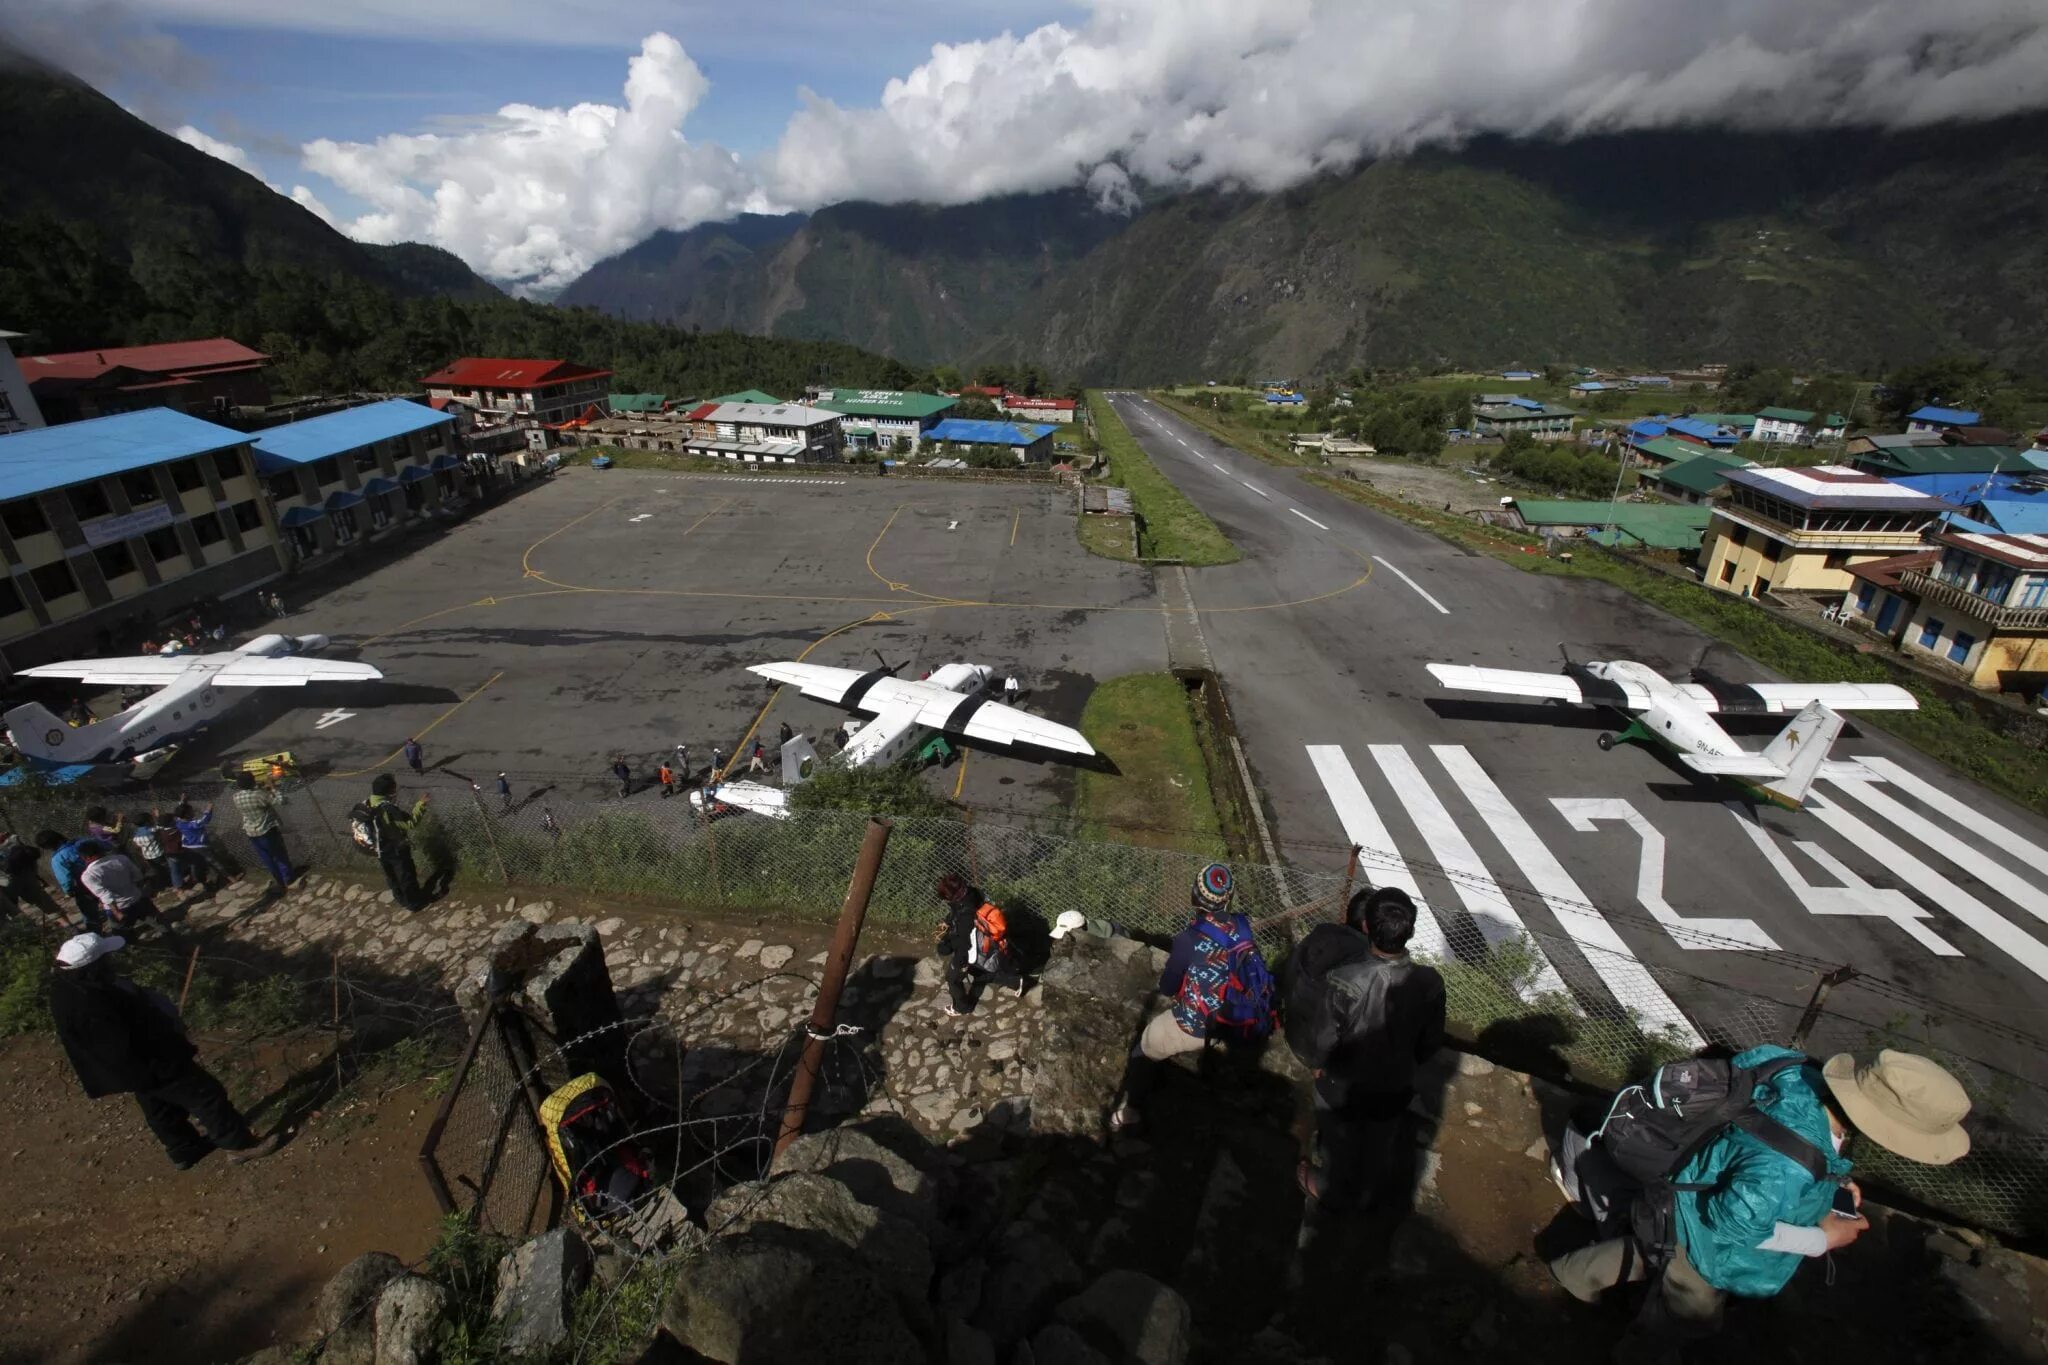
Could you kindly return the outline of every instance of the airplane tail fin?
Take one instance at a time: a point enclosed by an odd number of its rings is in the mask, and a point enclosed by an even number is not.
[[[808,778],[819,764],[819,757],[809,739],[802,735],[797,735],[780,747],[782,781],[785,788],[793,787]]]
[[[98,761],[96,756],[115,747],[117,725],[110,719],[97,721],[82,727],[73,727],[39,703],[27,702],[6,712],[4,720],[13,737],[16,748],[26,757],[42,766],[63,766]]]
[[[1844,726],[1844,717],[1818,700],[1808,704],[1762,751],[1765,756],[1781,765],[1786,770],[1783,778],[1761,784],[1760,789],[1775,801],[1793,808],[1802,806],[1814,781]]]

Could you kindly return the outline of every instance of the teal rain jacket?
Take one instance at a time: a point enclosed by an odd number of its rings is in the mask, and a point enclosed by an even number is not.
[[[1674,1183],[1712,1186],[1704,1191],[1678,1191],[1676,1198],[1677,1236],[1690,1261],[1707,1282],[1729,1293],[1764,1298],[1781,1291],[1804,1258],[1796,1254],[1759,1250],[1778,1222],[1807,1227],[1819,1226],[1828,1213],[1839,1181],[1848,1178],[1852,1164],[1834,1154],[1827,1115],[1820,1098],[1825,1081],[1812,1061],[1782,1073],[1756,1091],[1757,1107],[1826,1154],[1835,1182],[1813,1180],[1802,1166],[1748,1133],[1732,1127],[1706,1146],[1673,1177]],[[1801,1055],[1767,1044],[1737,1055],[1735,1066],[1753,1067],[1778,1058]]]

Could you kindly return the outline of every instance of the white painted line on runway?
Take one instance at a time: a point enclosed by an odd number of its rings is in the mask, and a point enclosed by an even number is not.
[[[1956,834],[1933,823],[1882,791],[1871,781],[1835,779],[1832,786],[1867,808],[1883,825],[1916,839],[2044,923],[2048,923],[2048,895],[2026,877],[1998,863],[1985,854],[1961,841]]]
[[[1239,480],[1242,485],[1262,497],[1270,499],[1270,495],[1263,490],[1245,481]]]
[[[1816,817],[1945,912],[2012,957],[2043,980],[2048,980],[2048,945],[2032,937],[1946,877],[1829,799],[1813,792],[1805,805]]]
[[[1575,830],[1584,833],[1598,833],[1598,820],[1619,821],[1636,833],[1641,844],[1638,872],[1637,898],[1653,918],[1663,925],[1680,947],[1691,950],[1740,950],[1778,951],[1779,946],[1752,918],[1686,917],[1671,906],[1664,896],[1667,842],[1663,834],[1627,800],[1616,798],[1555,798],[1551,802]]]
[[[1368,749],[1429,847],[1432,856],[1456,890],[1488,946],[1522,945],[1539,963],[1534,981],[1524,990],[1525,998],[1535,999],[1547,994],[1569,995],[1554,965],[1530,937],[1523,921],[1404,748],[1399,745],[1371,745]]]
[[[1865,767],[1941,814],[1983,837],[2000,849],[2041,872],[2048,873],[2048,851],[2024,838],[2016,832],[1992,820],[1970,805],[1958,799],[1945,790],[1926,781],[1895,761],[1884,757],[1864,756],[1860,760]]]
[[[1378,555],[1374,555],[1373,559],[1398,577],[1441,614],[1451,614],[1443,605],[1406,573]]]
[[[1932,914],[1898,888],[1874,888],[1817,843],[1794,840],[1792,845],[1813,860],[1828,875],[1836,879],[1837,885],[1816,885],[1807,881],[1749,808],[1735,801],[1723,802],[1745,834],[1805,910],[1815,916],[1840,915],[1886,918],[1936,956],[1959,957],[1962,952],[1932,932],[1924,923]]]
[[[1297,509],[1290,507],[1289,511],[1310,524],[1326,532],[1330,530],[1328,526],[1316,520]]]
[[[1641,1016],[1659,1030],[1668,1030],[1695,1048],[1704,1042],[1680,1008],[1661,987],[1615,928],[1589,902],[1583,891],[1465,747],[1456,745],[1434,745],[1431,750],[1520,871],[1580,950],[1606,989],[1623,1008]]]
[[[1447,938],[1436,913],[1428,907],[1417,882],[1398,852],[1386,828],[1340,745],[1309,745],[1305,748],[1349,841],[1360,848],[1360,873],[1367,884],[1393,886],[1405,891],[1425,913],[1417,919],[1415,947],[1424,955],[1446,961],[1450,956]]]

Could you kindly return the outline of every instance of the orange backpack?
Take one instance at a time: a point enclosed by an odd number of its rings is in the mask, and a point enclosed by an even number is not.
[[[1006,964],[1009,946],[1007,918],[1003,910],[991,902],[985,902],[975,911],[969,950],[969,963],[987,970],[1001,970]]]

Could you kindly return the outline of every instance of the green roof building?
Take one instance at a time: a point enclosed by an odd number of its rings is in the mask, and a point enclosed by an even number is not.
[[[1758,418],[1756,414],[1736,413],[1700,412],[1690,414],[1690,420],[1713,426],[1723,426],[1733,428],[1739,431],[1748,432],[1756,425]]]
[[[1912,474],[1950,473],[1987,473],[1999,470],[2032,470],[2038,468],[2025,453],[2011,447],[1930,445],[1880,448],[1850,457],[1850,465],[1856,469],[1884,477]]]
[[[1691,504],[1702,504],[1725,484],[1734,470],[1744,467],[1750,462],[1703,454],[1692,459],[1684,460],[1644,473],[1643,480],[1663,496],[1675,502]]]
[[[611,412],[615,415],[629,413],[658,413],[667,409],[667,395],[651,393],[612,393],[607,400]],[[689,406],[687,402],[681,406]]]
[[[1684,551],[1697,551],[1714,510],[1709,506],[1630,503],[1625,502],[1516,499],[1515,508],[1526,525],[1540,534],[1569,535],[1584,532],[1604,543]],[[1611,540],[1604,533],[1611,522],[1617,533]]]
[[[926,434],[959,401],[950,397],[916,392],[877,390],[831,389],[823,392],[815,401],[816,406],[856,420],[861,427],[872,427],[874,444],[885,446],[900,438],[908,439],[914,447],[924,439]]]
[[[756,389],[750,389],[705,400],[712,404],[752,404],[772,406],[780,404],[785,400]]]

